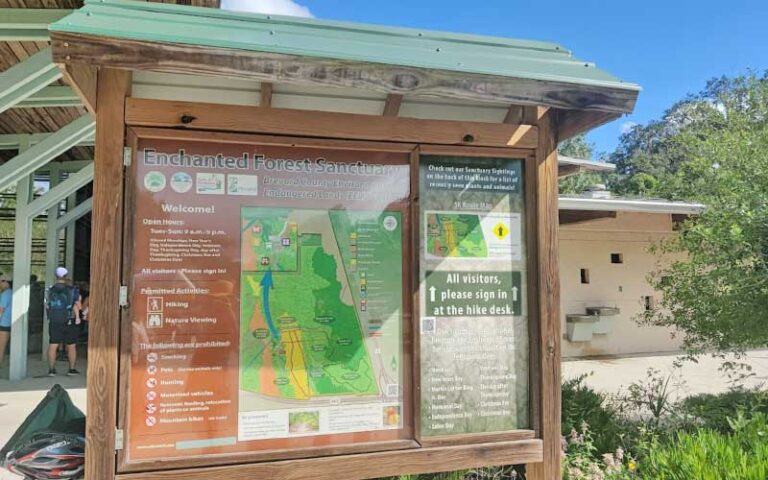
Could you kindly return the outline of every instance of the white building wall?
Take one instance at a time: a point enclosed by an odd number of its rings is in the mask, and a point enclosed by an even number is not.
[[[647,281],[647,277],[659,260],[647,251],[651,244],[673,234],[671,214],[618,212],[616,218],[608,218],[561,226],[560,231],[561,320],[564,337],[567,330],[566,314],[573,313],[585,314],[587,307],[596,306],[618,307],[622,312],[613,318],[613,332],[602,335],[593,335],[590,342],[572,342],[563,337],[562,354],[563,358],[608,355],[630,355],[677,351],[680,341],[674,338],[671,331],[665,328],[638,325],[635,319],[645,308],[644,296],[651,296],[654,302],[659,300],[659,293],[652,290]],[[610,261],[613,253],[622,255],[623,263],[615,264]],[[582,283],[581,269],[588,269],[589,283]]]

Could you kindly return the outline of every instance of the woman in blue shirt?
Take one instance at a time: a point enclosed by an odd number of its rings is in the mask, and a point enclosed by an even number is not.
[[[0,364],[3,364],[7,345],[10,338],[11,324],[12,320],[11,315],[12,295],[11,280],[9,276],[4,275],[0,277]]]

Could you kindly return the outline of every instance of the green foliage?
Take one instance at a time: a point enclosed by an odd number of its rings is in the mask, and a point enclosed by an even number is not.
[[[624,193],[626,194],[642,196],[653,196],[657,191],[659,184],[659,180],[654,176],[648,173],[643,172],[639,172],[630,176],[623,180],[622,188],[624,189]]]
[[[563,439],[562,444],[563,451],[562,460],[563,480],[622,480],[634,478],[633,474],[636,468],[636,462],[625,454],[623,449],[617,448],[615,452],[598,455],[599,450],[594,441],[593,432],[584,424],[580,432],[573,430]]]
[[[683,413],[693,418],[701,427],[725,433],[733,429],[728,418],[736,412],[740,412],[742,416],[753,416],[759,413],[768,415],[768,393],[758,390],[753,390],[742,388],[735,388],[725,393],[719,394],[702,394],[689,397],[680,402],[680,408]]]
[[[676,403],[672,399],[677,386],[674,376],[663,376],[650,369],[645,379],[634,383],[623,402],[615,403],[584,385],[584,376],[570,381],[563,386],[563,467],[565,480],[631,480],[747,480],[768,478],[768,427],[765,410],[768,393],[757,390],[736,389],[719,395],[698,395]],[[613,443],[605,440],[604,431],[621,432],[613,436]],[[607,423],[600,427],[587,426],[588,418],[597,425],[601,420]],[[582,425],[573,427],[579,415],[586,419]],[[597,446],[602,436],[605,444]]]
[[[642,479],[665,480],[765,480],[768,476],[768,427],[765,414],[758,414],[750,420],[739,423],[738,429],[727,435],[713,430],[702,429],[692,433],[684,432],[676,434],[671,441],[650,440],[645,446],[642,459],[639,463],[639,472]]]
[[[598,454],[612,451],[622,444],[622,439],[626,433],[624,423],[615,407],[606,394],[597,392],[585,384],[586,374],[562,383],[562,409],[561,429],[565,433],[582,430],[584,425],[588,426],[591,432],[591,442]]]
[[[558,154],[566,156],[581,159],[591,160],[594,155],[595,144],[587,140],[585,134],[581,134],[566,140],[559,144],[558,149]]]
[[[473,469],[461,471],[414,475],[403,475],[396,477],[391,477],[384,480],[525,480],[524,475],[519,472],[520,468],[511,466],[506,466],[502,467],[492,467]]]
[[[661,178],[658,191],[669,198],[699,201],[708,207],[703,214],[683,224],[679,235],[658,246],[656,253],[668,256],[670,263],[656,271],[649,279],[652,286],[661,292],[662,298],[656,310],[647,313],[643,320],[649,324],[673,328],[681,333],[684,347],[691,356],[707,352],[737,352],[768,346],[768,326],[763,313],[768,310],[768,77],[758,78],[754,75],[735,79],[722,79],[712,83],[706,92],[698,97],[697,112],[707,112],[706,118],[679,130],[667,143],[673,143],[678,151],[685,152],[685,160],[674,173]]]
[[[681,385],[675,381],[672,374],[665,377],[656,369],[648,368],[644,381],[637,381],[630,384],[624,401],[633,408],[635,415],[654,426],[658,426],[665,417],[675,412],[674,394]]]

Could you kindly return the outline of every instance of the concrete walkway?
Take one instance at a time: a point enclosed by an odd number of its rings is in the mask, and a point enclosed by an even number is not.
[[[673,393],[677,399],[697,394],[725,392],[733,386],[726,374],[719,371],[723,360],[703,357],[696,363],[685,361],[680,369],[673,367],[678,355],[659,355],[646,357],[612,358],[589,360],[564,360],[562,364],[562,376],[565,381],[584,374],[589,375],[585,380],[586,384],[597,390],[613,394],[625,391],[631,383],[645,381],[648,368],[653,368],[661,372],[663,376],[673,375],[673,383],[677,384]],[[740,360],[752,367],[753,376],[738,383],[748,388],[768,386],[768,350],[748,351],[747,358]]]

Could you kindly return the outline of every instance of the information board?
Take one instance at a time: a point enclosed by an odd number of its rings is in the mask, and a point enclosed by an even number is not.
[[[427,156],[421,158],[419,175],[420,181],[420,399],[421,436],[432,437],[492,433],[529,428],[528,391],[528,339],[526,293],[525,206],[524,202],[522,160]]]
[[[403,264],[410,179],[408,154],[161,140],[140,140],[133,168],[131,321],[132,337],[126,428],[127,462],[292,448],[332,446],[408,438],[407,391],[403,383],[408,353],[403,351],[404,286]]]

